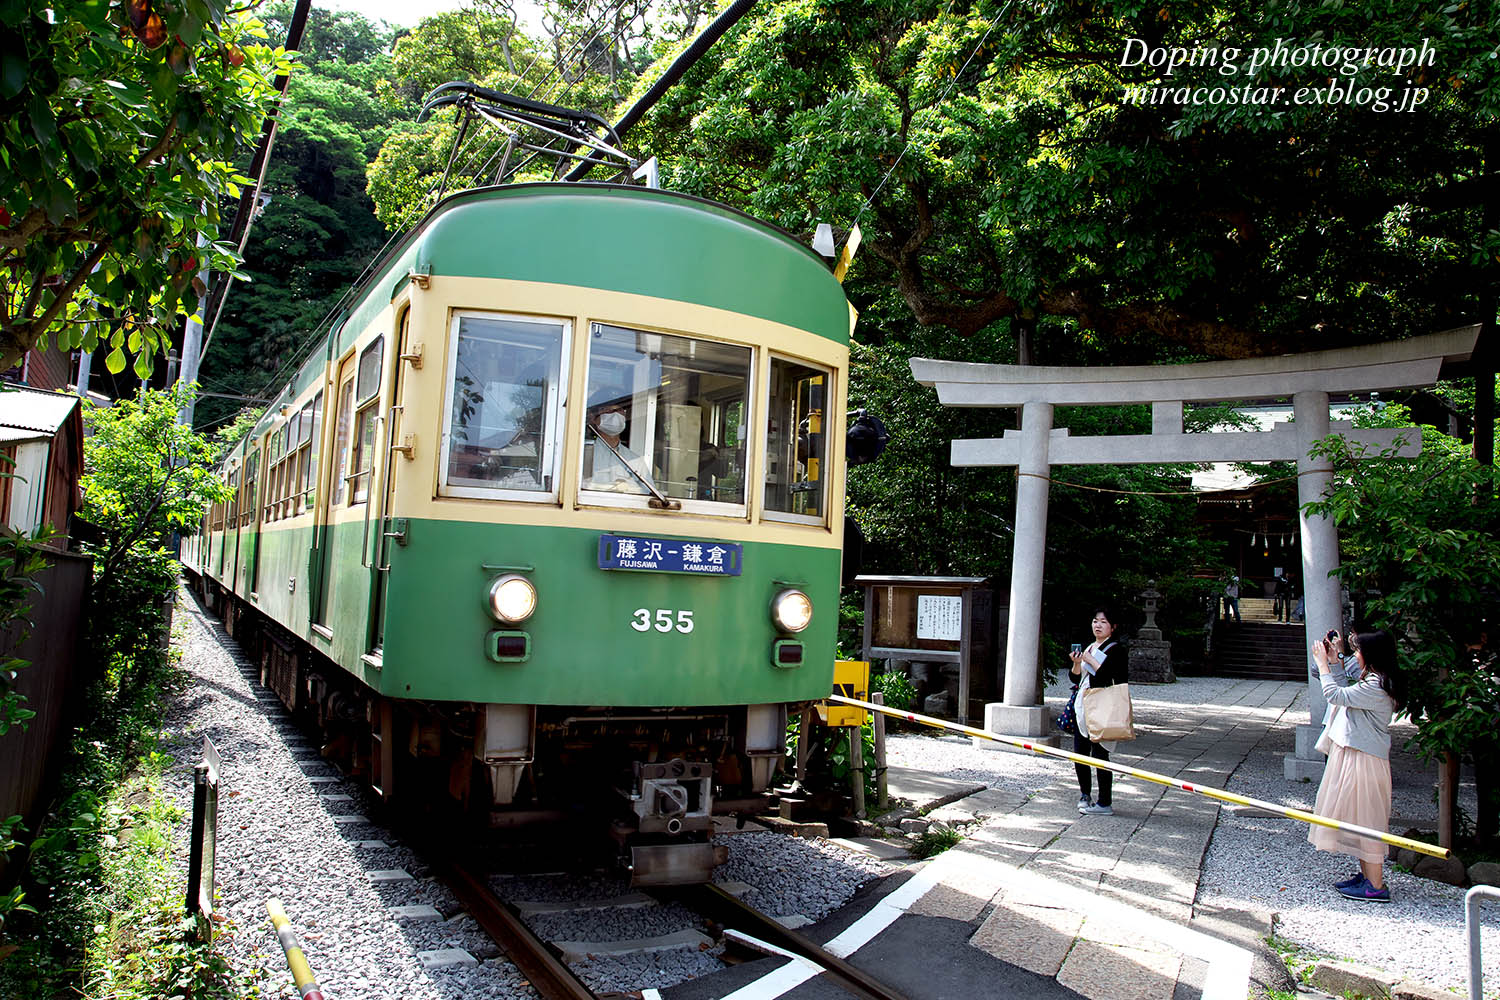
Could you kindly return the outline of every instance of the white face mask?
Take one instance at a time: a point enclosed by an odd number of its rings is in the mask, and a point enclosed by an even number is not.
[[[627,422],[624,415],[615,411],[602,414],[598,422],[599,429],[606,434],[617,436],[624,430]]]

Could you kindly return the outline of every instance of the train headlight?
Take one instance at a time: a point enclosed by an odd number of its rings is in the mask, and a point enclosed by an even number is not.
[[[810,624],[813,614],[813,606],[809,596],[798,590],[791,589],[782,591],[776,595],[771,604],[771,619],[779,630],[790,633],[802,632]]]
[[[537,591],[531,581],[520,575],[510,574],[498,578],[490,586],[487,597],[488,610],[497,620],[509,624],[518,624],[533,616],[537,605]]]

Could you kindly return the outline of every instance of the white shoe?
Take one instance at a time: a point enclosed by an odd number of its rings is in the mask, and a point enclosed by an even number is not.
[[[1085,814],[1094,807],[1091,797],[1087,795],[1080,795],[1078,802],[1078,810],[1079,814]]]
[[[1096,804],[1091,804],[1087,807],[1079,810],[1086,815],[1100,815],[1113,816],[1113,810],[1110,805]]]

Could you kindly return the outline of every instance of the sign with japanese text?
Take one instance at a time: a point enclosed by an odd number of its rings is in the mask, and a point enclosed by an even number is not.
[[[962,598],[958,596],[917,595],[917,618],[916,635],[918,639],[943,640],[959,640],[961,636]]]
[[[604,534],[599,537],[598,568],[607,570],[683,573],[714,576],[740,576],[742,569],[742,548],[740,544],[711,540],[689,539],[668,539]]]

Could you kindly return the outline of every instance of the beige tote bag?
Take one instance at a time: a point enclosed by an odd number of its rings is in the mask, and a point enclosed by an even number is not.
[[[1097,688],[1090,687],[1084,694],[1084,713],[1089,739],[1093,742],[1134,740],[1133,713],[1128,683],[1118,683],[1107,687]]]

